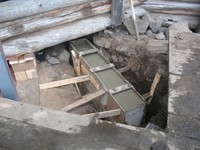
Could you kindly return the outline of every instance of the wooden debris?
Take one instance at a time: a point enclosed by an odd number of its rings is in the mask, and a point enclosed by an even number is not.
[[[142,97],[146,100],[147,100],[152,97],[150,94],[150,92],[148,92],[142,95]]]
[[[81,82],[89,81],[90,80],[89,75],[84,75],[86,76],[82,76],[68,79],[57,81],[48,83],[42,84],[39,85],[41,90],[43,89],[47,89],[63,86],[73,84]]]
[[[105,91],[102,89],[98,91],[87,96],[86,96],[80,100],[79,100],[76,102],[65,107],[61,109],[61,111],[65,111],[66,112],[74,109],[80,106],[90,102],[95,99],[105,94]]]
[[[151,86],[150,95],[153,96],[158,83],[159,83],[160,79],[161,79],[161,75],[158,73],[157,72],[154,78],[153,82]]]
[[[93,118],[98,118],[98,119],[111,117],[118,116],[120,115],[121,111],[120,109],[116,109],[114,110],[107,111],[101,112],[100,112],[89,114],[84,115],[82,116]]]

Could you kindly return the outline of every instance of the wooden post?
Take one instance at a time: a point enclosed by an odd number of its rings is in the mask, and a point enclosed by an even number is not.
[[[122,24],[124,15],[123,14],[123,0],[112,0],[111,15],[112,25],[117,26]]]
[[[78,107],[87,103],[88,103],[96,98],[101,96],[105,94],[105,92],[102,88],[102,90],[100,90],[96,92],[84,97],[83,99],[79,100],[76,102],[67,106],[67,107],[62,108],[61,111],[65,111],[66,112],[74,109]]]
[[[11,74],[9,68],[9,67],[6,60],[3,49],[2,50],[1,42],[0,44],[0,92],[2,93],[3,97],[14,100],[19,100],[15,85]]]
[[[132,16],[133,20],[136,33],[136,36],[137,40],[140,40],[139,35],[137,24],[137,22],[135,12],[133,0],[130,0],[130,3],[132,12]]]

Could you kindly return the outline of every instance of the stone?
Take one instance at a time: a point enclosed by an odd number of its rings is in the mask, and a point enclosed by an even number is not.
[[[170,150],[169,146],[168,145],[165,141],[160,140],[155,142],[151,145],[151,150]]]
[[[58,51],[56,50],[52,50],[51,52],[51,56],[56,57],[58,56]]]
[[[162,24],[162,20],[158,18],[152,17],[148,14],[147,14],[143,16],[143,19],[149,22],[149,25],[150,29],[155,33],[160,31],[159,30],[161,29]]]
[[[130,56],[130,55],[129,51],[130,53],[130,48],[124,45],[118,45],[120,46],[116,47],[116,52],[118,52],[118,53],[123,55]]]
[[[54,57],[50,57],[52,58],[48,59],[48,62],[53,65],[59,64],[61,62],[59,60]]]
[[[161,32],[155,35],[155,37],[156,39],[161,40],[166,40],[166,38],[164,34],[162,33],[164,32]]]
[[[46,54],[46,60],[49,60],[51,57],[49,54]]]
[[[188,25],[188,22],[186,21],[183,21],[176,23],[170,26],[169,29],[170,30],[178,31],[183,32],[188,32],[192,33],[193,32],[189,29]]]
[[[137,18],[138,31],[140,34],[144,34],[146,31],[149,25],[149,22],[145,20],[143,20],[139,18]],[[129,32],[130,32],[131,35],[136,35],[134,24],[132,17],[128,17],[130,18],[125,19],[124,24]]]
[[[118,59],[120,63],[124,63],[124,58],[120,55],[118,58]]]
[[[110,30],[104,30],[104,33],[105,37],[111,37],[111,39],[114,35],[114,33]]]
[[[101,37],[97,35],[95,35],[94,34],[93,39],[94,44],[95,44],[100,47],[107,48],[105,49],[110,49],[112,43],[112,39],[111,38]]]
[[[148,35],[150,37],[154,35],[154,34],[151,30],[147,30],[146,35]]]
[[[113,62],[116,63],[118,62],[118,59],[116,55],[112,55],[111,57]]]
[[[166,33],[168,28],[164,27],[161,27],[160,31],[158,32],[163,32],[166,36]]]
[[[60,53],[59,58],[60,61],[65,61],[69,62],[70,54],[67,50],[64,50]]]

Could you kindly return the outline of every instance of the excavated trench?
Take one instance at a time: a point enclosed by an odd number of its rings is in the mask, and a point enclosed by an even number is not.
[[[144,46],[148,39],[146,37],[142,38],[141,42],[137,43],[135,40],[131,41],[124,43],[127,38],[126,36],[121,39],[121,37],[113,42],[111,43],[115,43],[123,45],[129,45],[127,44],[133,45],[133,41],[136,43],[133,47],[135,48],[131,49],[132,53],[127,55],[120,51],[116,51],[117,46],[111,46],[111,49],[107,49],[99,46],[92,37],[97,35],[91,35],[85,38],[88,39],[99,48],[100,52],[112,63],[114,64],[117,69],[119,69],[128,66],[129,69],[125,70],[122,74],[135,88],[141,95],[143,95],[149,92],[151,88],[154,78],[157,73],[161,74],[161,78],[156,88],[153,96],[151,100],[146,109],[146,113],[142,127],[146,127],[147,123],[151,123],[163,129],[166,127],[167,121],[167,112],[168,78],[168,65],[167,56],[162,54],[153,54],[145,51],[146,47]],[[45,59],[46,51],[41,51],[37,57],[40,61]],[[67,50],[69,50],[69,44],[68,41],[65,45]],[[72,66],[72,60],[70,56],[69,62]],[[127,47],[120,46],[123,49],[127,49]]]

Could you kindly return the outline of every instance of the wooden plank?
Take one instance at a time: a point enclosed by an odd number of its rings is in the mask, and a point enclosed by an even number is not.
[[[151,86],[150,93],[151,96],[153,96],[158,83],[159,83],[160,79],[161,79],[161,75],[158,73],[157,72],[154,78],[153,82]]]
[[[81,20],[75,21],[72,23],[62,25],[51,28],[52,29],[43,30],[25,35],[21,35],[10,39],[5,41],[2,43],[6,56],[10,56],[15,55],[21,53],[26,53],[38,51],[42,49],[62,43],[71,40],[84,36],[100,31],[111,25],[110,15],[108,14],[104,14],[106,15],[101,15]]]
[[[109,13],[111,9],[110,7],[111,7],[109,0],[102,0],[96,2],[86,3],[79,5],[58,9],[48,12],[41,14],[39,14],[25,18],[24,18],[17,20],[11,21],[10,26],[8,23],[4,23],[0,24],[1,31],[0,34],[0,40],[4,40],[15,36],[27,33],[31,33],[39,30],[51,28],[60,25],[72,22],[73,21],[86,18],[93,16],[102,14]],[[1,26],[5,26],[2,29]]]
[[[88,81],[90,80],[89,75],[84,75],[86,76],[82,76],[68,79],[57,81],[48,83],[42,84],[39,85],[41,90],[44,89],[48,89],[58,87],[72,84],[82,82]]]
[[[112,24],[112,25],[117,26],[122,24],[124,16],[123,15],[123,0],[112,0],[111,16]]]
[[[111,117],[118,116],[120,115],[121,111],[120,109],[116,109],[114,110],[107,111],[101,112],[100,112],[89,114],[83,115],[83,116],[91,118],[98,118],[98,119]]]
[[[79,100],[76,102],[67,106],[67,107],[62,108],[61,111],[66,111],[66,112],[74,109],[80,106],[90,102],[96,98],[97,98],[105,94],[105,91],[102,89],[98,91],[87,96],[80,100]]]

